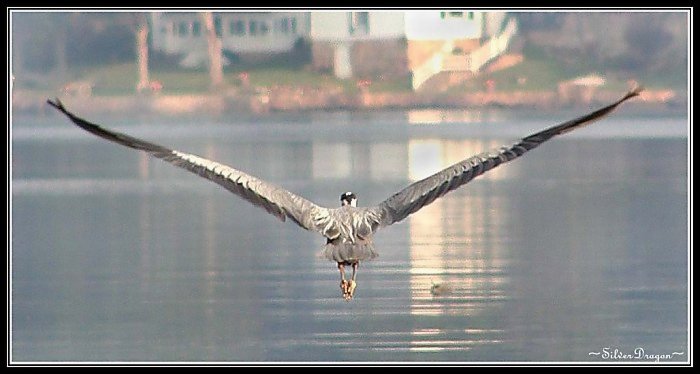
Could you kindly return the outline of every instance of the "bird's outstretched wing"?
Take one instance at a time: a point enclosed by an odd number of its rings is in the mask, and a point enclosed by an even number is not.
[[[284,221],[288,217],[304,229],[320,232],[324,237],[333,224],[327,208],[321,207],[287,190],[225,165],[195,155],[177,151],[124,134],[107,129],[78,117],[66,109],[57,98],[54,102],[48,99],[49,104],[64,114],[74,123],[81,128],[104,139],[135,149],[144,151],[154,156],[212,181]]]
[[[390,225],[401,220],[449,192],[465,184],[480,175],[504,163],[514,160],[553,137],[573,130],[589,124],[612,112],[617,106],[629,99],[638,95],[643,90],[639,87],[632,90],[616,102],[583,116],[549,128],[526,137],[510,146],[506,146],[476,155],[455,164],[433,175],[412,184],[371,209],[376,214],[381,217],[379,227]]]

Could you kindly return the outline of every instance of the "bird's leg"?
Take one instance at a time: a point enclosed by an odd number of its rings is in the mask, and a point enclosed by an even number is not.
[[[356,277],[357,269],[359,265],[359,262],[354,262],[352,266],[353,271],[351,280],[348,283],[347,291],[345,296],[348,301],[353,298],[354,292],[354,291],[357,285],[356,281]]]
[[[348,283],[345,278],[345,270],[344,263],[340,262],[338,262],[338,268],[340,273],[341,279],[340,287],[344,297],[346,296],[348,288]]]

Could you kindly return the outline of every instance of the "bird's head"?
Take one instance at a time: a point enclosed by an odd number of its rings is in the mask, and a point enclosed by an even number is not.
[[[357,198],[355,194],[351,192],[345,192],[340,196],[341,206],[345,206],[349,205],[355,207],[356,207]]]

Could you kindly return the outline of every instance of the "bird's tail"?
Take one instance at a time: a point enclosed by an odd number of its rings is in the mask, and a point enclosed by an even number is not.
[[[330,242],[325,245],[321,254],[321,256],[326,258],[331,261],[338,262],[354,262],[370,260],[378,256],[371,241],[366,241],[362,242],[351,243],[337,242]]]

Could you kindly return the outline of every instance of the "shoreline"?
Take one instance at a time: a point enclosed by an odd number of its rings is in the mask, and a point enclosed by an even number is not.
[[[584,107],[609,103],[624,95],[621,91],[600,90],[565,93],[554,91],[510,91],[454,93],[375,92],[363,91],[349,93],[338,90],[326,90],[311,88],[276,87],[258,92],[229,92],[214,94],[167,95],[163,94],[111,96],[87,96],[55,95],[19,90],[12,91],[12,113],[33,114],[43,114],[47,111],[46,100],[55,97],[79,111],[92,114],[122,113],[127,112],[170,116],[191,115],[220,115],[232,112],[240,112],[259,115],[271,113],[350,110],[355,111],[425,109],[456,109],[507,108],[551,110]],[[630,105],[671,109],[683,109],[687,104],[686,96],[671,90],[644,90],[639,99]]]

